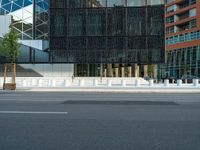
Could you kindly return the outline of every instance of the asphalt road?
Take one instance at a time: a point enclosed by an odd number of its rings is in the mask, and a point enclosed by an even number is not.
[[[136,94],[96,93],[59,93],[19,92],[6,92],[0,91],[0,150],[200,150],[200,94],[147,94],[141,93]]]

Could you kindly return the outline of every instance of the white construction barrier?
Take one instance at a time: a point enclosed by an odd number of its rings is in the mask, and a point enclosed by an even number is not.
[[[52,82],[49,78],[48,83],[48,87],[51,87]]]
[[[56,80],[54,79],[52,79],[51,84],[52,87],[55,87],[56,85]]]
[[[25,87],[27,87],[27,81],[25,80],[22,81],[22,86]]]
[[[98,81],[99,80],[95,79],[93,81],[93,86],[96,86],[94,87],[98,86]]]
[[[198,86],[199,84],[199,80],[197,79],[193,79],[193,86]]]
[[[166,79],[164,81],[164,86],[167,87],[169,86],[169,81],[170,80]]]
[[[85,85],[85,80],[84,79],[80,79],[79,82],[79,86],[82,87]]]
[[[108,79],[107,82],[107,86],[110,87],[112,86],[112,80]]]
[[[139,87],[140,85],[140,81],[141,80],[137,79],[134,81],[136,82],[136,86]]]
[[[71,85],[71,82],[70,81],[65,79],[64,82],[64,86],[67,87]]]
[[[149,81],[149,86],[152,86],[150,87],[154,86],[154,81],[155,80],[151,79]]]
[[[144,81],[140,78],[102,78],[102,83],[100,78],[94,78],[96,77],[90,78],[75,78],[73,83],[71,78],[53,78],[55,77],[49,78],[39,78],[21,77],[17,77],[16,79],[17,87],[63,87],[98,87],[96,86],[105,87],[124,87],[124,88],[132,86],[133,87],[140,87],[140,86],[144,87],[148,87],[150,88],[154,86],[157,87],[164,87],[162,88],[169,87],[178,87],[182,88],[191,87],[198,87],[200,86],[199,81],[198,79],[194,79],[192,84],[186,84],[188,83],[183,84],[182,81],[183,80],[177,80],[177,84],[172,84],[168,82],[170,81],[166,79],[164,82],[164,84],[157,84],[152,81],[154,80],[145,81],[147,80]],[[3,83],[3,79],[4,78],[0,77],[0,87],[2,87]],[[8,77],[7,82],[9,82],[9,78]]]
[[[43,80],[41,79],[38,80],[38,85],[39,87],[43,87]],[[51,86],[52,86],[52,85],[51,84]]]
[[[126,80],[122,80],[122,86],[125,87],[126,87]]]
[[[177,80],[177,85],[178,87],[182,87],[182,80],[178,79],[180,80]]]
[[[4,86],[3,85],[3,78],[1,78],[0,81],[0,87]]]

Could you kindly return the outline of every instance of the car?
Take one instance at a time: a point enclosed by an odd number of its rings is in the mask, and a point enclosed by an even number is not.
[[[167,76],[163,78],[162,79],[163,83],[165,79],[168,79],[169,81],[169,83],[176,83],[177,82],[177,78],[176,78],[172,76]]]
[[[185,83],[193,83],[193,79],[199,79],[199,77],[190,75],[185,75],[181,77],[182,82]]]

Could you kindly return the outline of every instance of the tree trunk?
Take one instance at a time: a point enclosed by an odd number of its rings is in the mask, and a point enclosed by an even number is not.
[[[3,90],[16,90],[16,64],[14,63],[10,63],[12,64],[4,64],[4,77],[3,86]],[[11,83],[8,83],[6,80],[8,76],[8,71],[9,67],[11,71]]]

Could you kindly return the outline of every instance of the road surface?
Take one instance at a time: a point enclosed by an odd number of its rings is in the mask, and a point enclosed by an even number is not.
[[[200,94],[145,94],[135,93],[131,94],[103,93],[94,93],[36,92],[6,92],[0,91],[0,150],[200,150]]]

